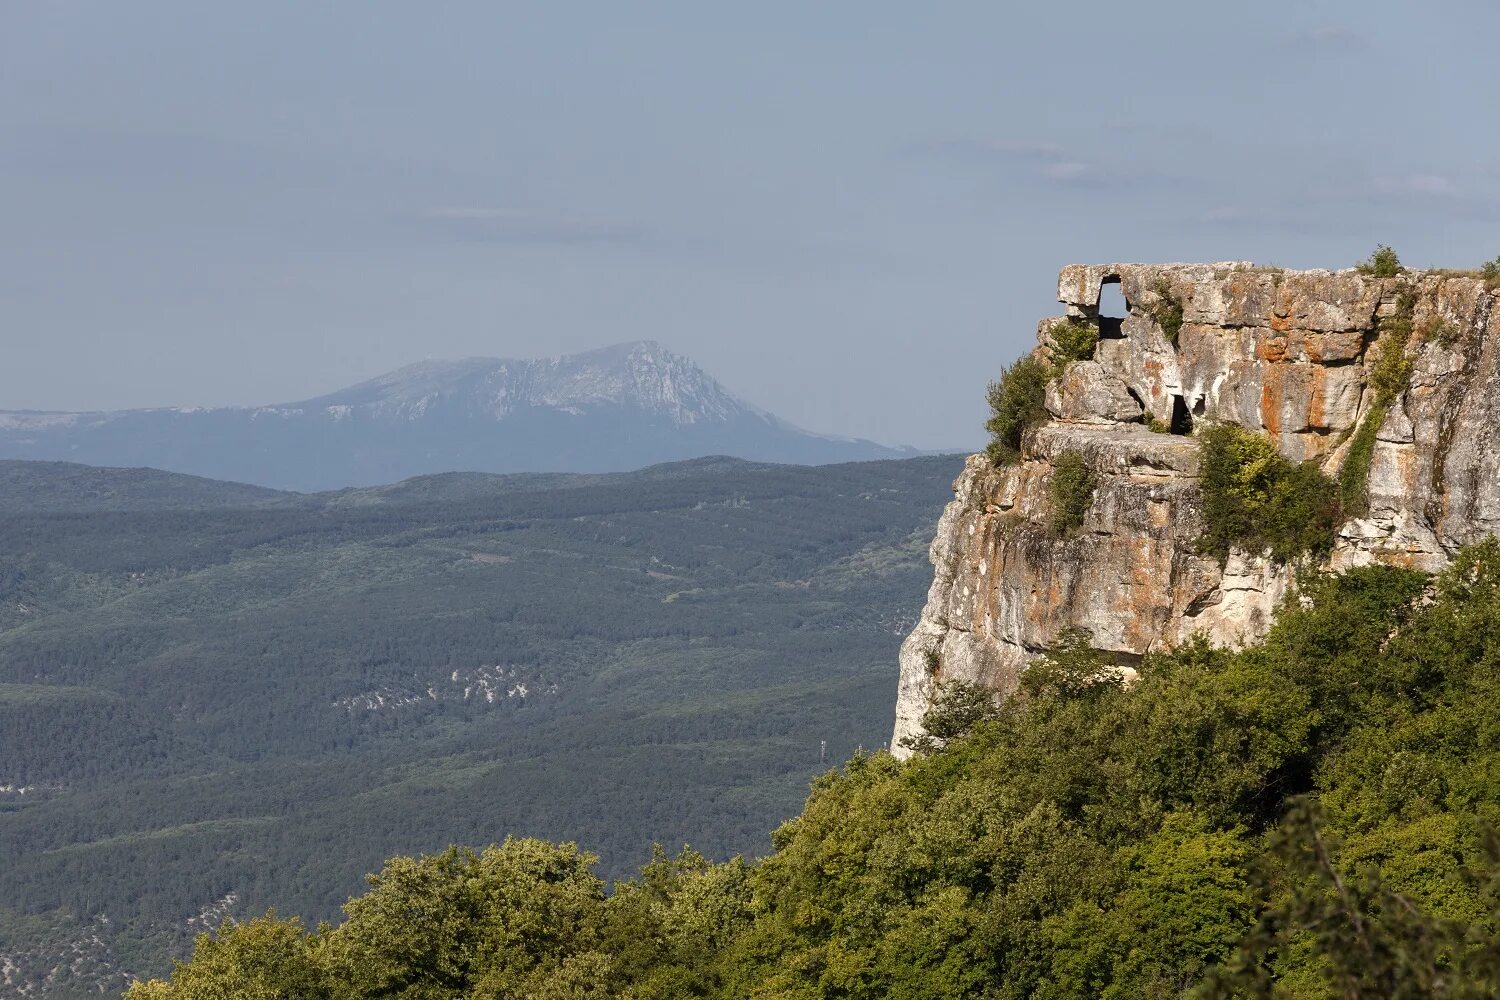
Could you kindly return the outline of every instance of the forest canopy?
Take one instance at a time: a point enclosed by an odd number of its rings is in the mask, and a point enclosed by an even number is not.
[[[1073,647],[1067,665],[1041,663],[1038,682],[936,748],[902,763],[886,753],[862,753],[816,780],[803,812],[774,833],[775,852],[760,862],[713,864],[692,851],[658,855],[637,877],[608,891],[577,847],[531,840],[390,861],[338,924],[310,930],[273,914],[200,938],[194,957],[165,980],[135,985],[131,1000],[213,997],[404,998],[613,997],[911,998],[1214,997],[1482,997],[1500,988],[1500,884],[1494,838],[1500,796],[1500,544],[1468,547],[1439,578],[1378,566],[1307,581],[1261,646],[1226,652],[1199,642],[1144,660],[1135,684],[1053,682],[1090,676]]]

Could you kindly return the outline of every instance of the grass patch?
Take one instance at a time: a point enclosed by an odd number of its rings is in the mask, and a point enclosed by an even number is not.
[[[1269,438],[1232,425],[1217,425],[1203,433],[1202,471],[1205,529],[1200,541],[1200,550],[1224,557],[1233,546],[1257,553],[1269,550],[1274,558],[1284,562],[1307,552],[1322,555],[1331,549],[1340,515],[1339,487],[1310,463],[1294,463],[1282,456]]]
[[[1081,527],[1085,515],[1092,502],[1097,480],[1078,451],[1069,450],[1062,453],[1056,461],[1050,485],[1051,511],[1051,528],[1054,534],[1060,537],[1071,535]]]
[[[984,427],[992,436],[985,452],[996,465],[1010,464],[1019,459],[1022,439],[1027,430],[1046,422],[1048,415],[1044,405],[1045,388],[1052,375],[1051,365],[1029,356],[1019,360],[1003,371],[1000,378],[987,386],[987,400],[991,414]]]
[[[1053,346],[1054,362],[1059,365],[1092,358],[1099,340],[1098,325],[1075,319],[1056,320],[1048,327],[1047,335]]]
[[[1493,260],[1485,262],[1480,269],[1480,275],[1484,282],[1486,290],[1493,291],[1500,289],[1500,255]]]
[[[1175,295],[1166,279],[1161,277],[1152,288],[1156,298],[1149,306],[1147,310],[1163,332],[1169,342],[1176,346],[1183,322],[1184,310],[1180,298]]]

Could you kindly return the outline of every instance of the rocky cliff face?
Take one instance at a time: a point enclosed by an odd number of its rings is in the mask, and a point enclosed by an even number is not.
[[[1380,419],[1370,465],[1367,511],[1344,521],[1326,567],[1336,569],[1376,562],[1438,570],[1456,548],[1500,527],[1500,294],[1477,275],[1419,271],[1381,279],[1351,270],[1297,272],[1242,263],[1073,265],[1061,271],[1058,296],[1068,318],[1098,324],[1101,337],[1092,359],[1066,365],[1047,388],[1048,423],[1026,434],[1019,463],[998,468],[983,455],[970,457],[931,547],[935,576],[921,621],[903,645],[894,750],[915,733],[937,684],[949,678],[979,682],[1008,695],[1025,665],[1070,628],[1082,629],[1123,665],[1199,633],[1224,646],[1262,637],[1292,584],[1292,569],[1257,553],[1233,552],[1225,562],[1195,550],[1203,519],[1195,430],[1212,421],[1234,424],[1270,435],[1287,458],[1314,461],[1335,477],[1347,459],[1360,421]],[[1048,526],[1054,460],[1066,450],[1082,455],[1098,483],[1080,532],[1059,539]],[[1404,349],[1412,375],[1382,415],[1371,382],[1373,361],[1391,340],[1380,336],[1380,321],[1407,307],[1413,332]],[[1122,320],[1099,316],[1100,289],[1118,282],[1129,312]],[[1050,357],[1049,321],[1042,322],[1037,352]]]

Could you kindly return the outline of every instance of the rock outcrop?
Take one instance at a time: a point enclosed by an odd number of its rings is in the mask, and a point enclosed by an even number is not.
[[[1072,362],[1056,373],[1045,398],[1051,421],[1027,434],[1016,464],[998,467],[982,454],[969,458],[931,547],[935,576],[920,623],[904,643],[893,751],[921,731],[921,719],[939,682],[960,678],[1009,694],[1025,666],[1068,629],[1081,629],[1123,666],[1200,633],[1218,645],[1236,645],[1261,638],[1292,586],[1293,569],[1259,553],[1231,552],[1226,561],[1197,551],[1203,516],[1195,429],[1216,421],[1268,434],[1283,455],[1339,475],[1362,420],[1379,418],[1370,465],[1367,509],[1343,522],[1325,567],[1335,569],[1380,562],[1436,571],[1457,547],[1500,529],[1500,295],[1479,274],[1413,271],[1382,279],[1355,271],[1290,271],[1245,263],[1072,265],[1060,272],[1058,297],[1069,319],[1098,325],[1101,338],[1092,359]],[[1082,455],[1097,484],[1081,530],[1061,538],[1049,527],[1054,460],[1066,450]],[[1373,364],[1392,339],[1380,337],[1381,320],[1405,310],[1413,332],[1403,347],[1411,374],[1392,404],[1380,407],[1371,380]],[[1123,319],[1099,316],[1100,289],[1118,282],[1128,307]],[[1049,321],[1042,322],[1036,352],[1050,358]]]

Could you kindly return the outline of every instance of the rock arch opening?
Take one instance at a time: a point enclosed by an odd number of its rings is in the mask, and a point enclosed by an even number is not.
[[[1098,319],[1101,338],[1116,339],[1124,336],[1121,326],[1123,320],[1128,313],[1128,305],[1122,291],[1119,276],[1107,276],[1102,281],[1096,310]]]

